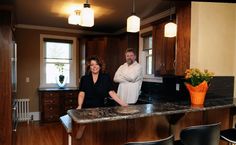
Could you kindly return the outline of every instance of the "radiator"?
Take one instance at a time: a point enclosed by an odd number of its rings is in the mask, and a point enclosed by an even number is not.
[[[16,104],[17,113],[16,111],[17,115],[16,114],[18,121],[27,121],[29,123],[30,118],[29,113],[29,105],[30,99],[16,99],[17,106]]]

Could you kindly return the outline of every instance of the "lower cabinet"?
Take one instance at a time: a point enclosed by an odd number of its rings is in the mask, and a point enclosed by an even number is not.
[[[78,104],[77,103],[78,90],[62,89],[40,89],[39,92],[39,102],[40,114],[41,119],[40,119],[42,123],[59,121],[60,116],[67,114],[67,110],[76,108]]]

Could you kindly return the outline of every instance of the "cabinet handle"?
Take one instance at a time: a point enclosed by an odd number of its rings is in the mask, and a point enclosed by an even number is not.
[[[173,65],[174,70],[175,70],[176,64],[176,60],[174,60]]]
[[[50,110],[53,110],[53,107],[50,107]]]

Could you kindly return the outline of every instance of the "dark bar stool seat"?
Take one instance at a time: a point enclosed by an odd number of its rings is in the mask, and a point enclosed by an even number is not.
[[[153,141],[149,141],[137,142],[129,142],[124,145],[173,145],[174,140],[173,135],[172,135],[168,137],[163,139]]]
[[[230,143],[231,144],[235,144],[236,145],[236,128],[232,128],[230,129],[222,130],[220,133],[220,137],[221,139],[226,141]]]
[[[182,130],[180,134],[181,144],[186,145],[219,145],[220,133],[220,123],[218,123],[214,124],[202,125],[188,127]],[[175,144],[176,145],[180,145],[180,141],[176,141]]]

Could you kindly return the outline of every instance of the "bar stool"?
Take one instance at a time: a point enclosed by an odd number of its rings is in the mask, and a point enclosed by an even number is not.
[[[222,130],[220,133],[220,139],[224,140],[228,142],[229,142],[230,145],[236,145],[236,128],[232,128],[230,129]]]
[[[183,129],[180,134],[180,137],[182,144],[187,145],[219,145],[220,133],[220,123],[215,123],[217,124],[213,124],[203,125],[193,126]]]
[[[129,142],[124,145],[173,145],[174,139],[173,135],[172,135],[168,137],[163,139],[152,141],[137,142]]]

